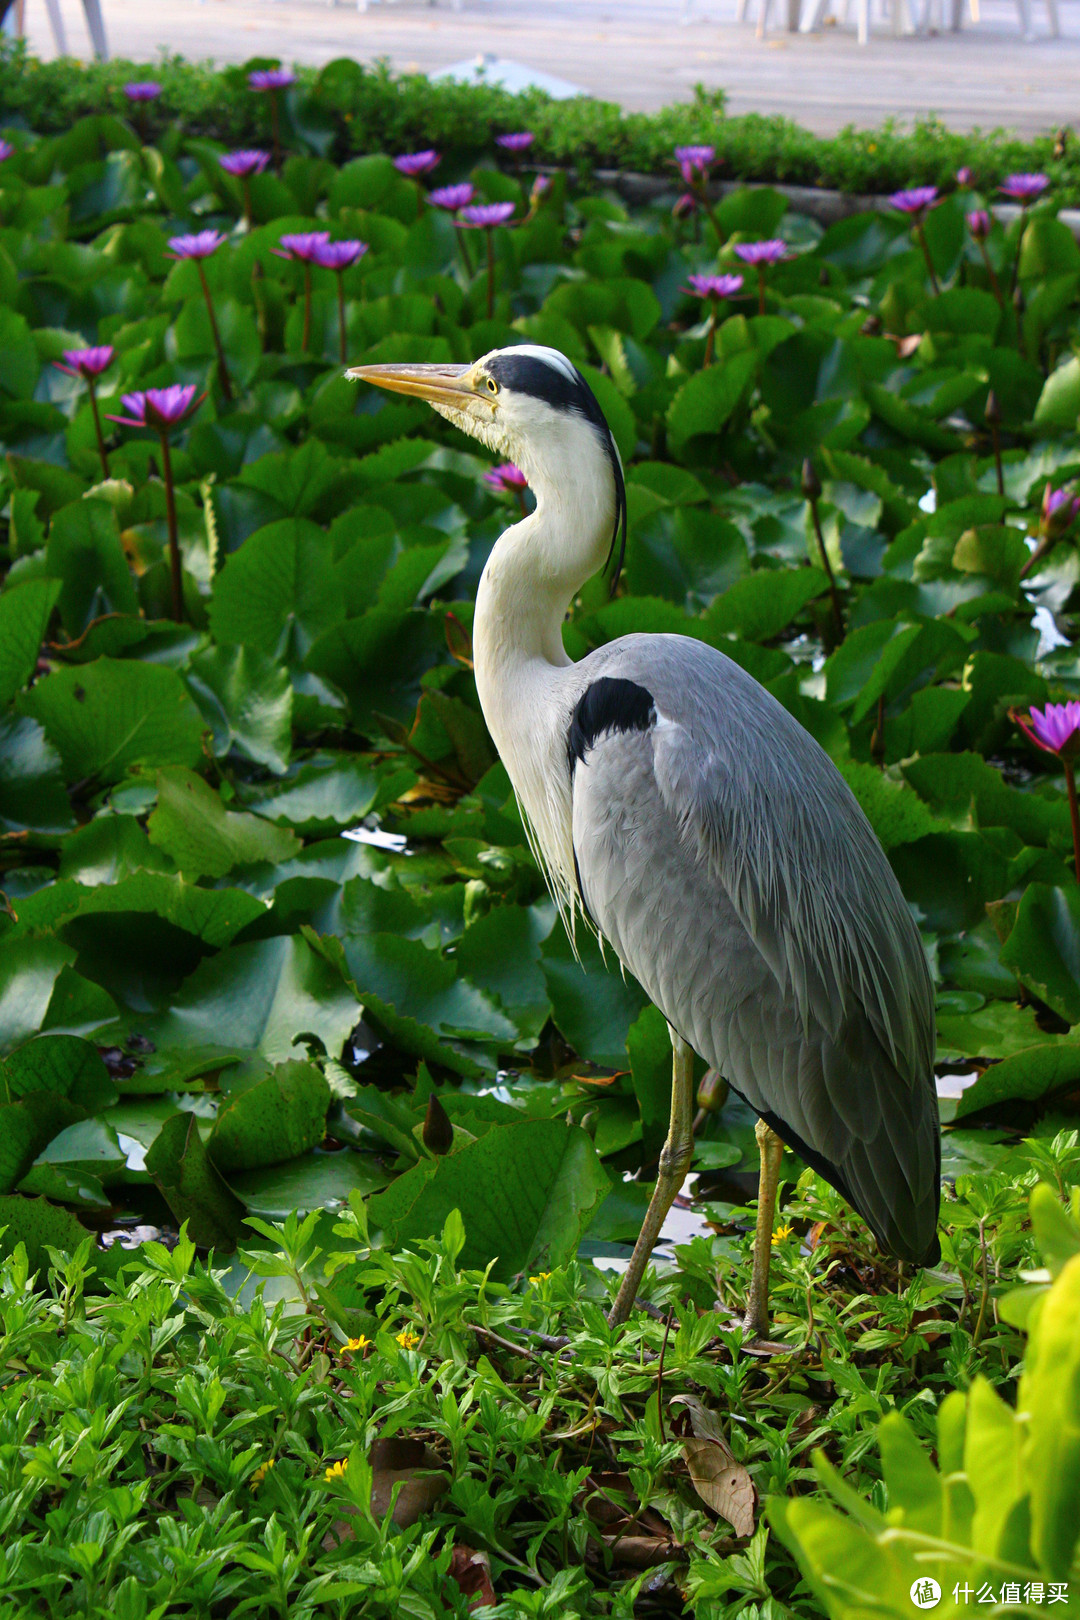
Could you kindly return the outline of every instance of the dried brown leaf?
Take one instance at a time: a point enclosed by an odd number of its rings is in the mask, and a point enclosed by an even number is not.
[[[726,1441],[717,1415],[708,1409],[693,1394],[674,1397],[672,1405],[684,1407],[693,1433],[683,1440],[683,1453],[694,1488],[709,1508],[730,1523],[738,1537],[751,1536],[754,1530],[755,1491],[749,1472],[736,1461]]]
[[[449,1575],[456,1583],[467,1598],[469,1611],[484,1606],[497,1604],[498,1600],[492,1581],[489,1555],[458,1542],[453,1549]]]

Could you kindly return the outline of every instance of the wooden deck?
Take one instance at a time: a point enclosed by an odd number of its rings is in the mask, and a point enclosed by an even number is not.
[[[696,82],[726,89],[732,112],[783,113],[818,133],[935,113],[955,129],[1007,126],[1028,134],[1046,132],[1078,118],[1080,75],[1080,4],[1061,0],[1062,39],[1047,38],[1045,9],[1032,0],[1037,39],[1022,40],[1015,5],[1008,0],[982,0],[980,24],[967,23],[962,33],[894,39],[881,23],[867,48],[858,48],[852,31],[836,24],[813,36],[774,31],[758,42],[751,25],[734,21],[734,0],[696,0],[691,22],[681,26],[679,0],[463,0],[463,10],[411,0],[375,5],[362,15],[346,0],[336,6],[313,0],[103,0],[112,53],[150,62],[163,47],[197,60],[238,61],[258,53],[317,65],[343,54],[366,60],[387,57],[399,71],[431,71],[488,51],[557,75],[629,108],[652,109],[690,96]],[[31,41],[41,56],[54,54],[42,0],[26,0]],[[72,50],[85,55],[89,48],[79,0],[60,0]]]

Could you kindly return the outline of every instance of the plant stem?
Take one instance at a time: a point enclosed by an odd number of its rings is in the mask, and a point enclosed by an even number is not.
[[[1003,311],[1005,307],[1004,297],[996,274],[990,261],[985,241],[980,241],[979,245],[983,260],[990,281],[992,292]]]
[[[212,335],[217,357],[223,395],[227,402],[232,402],[234,396],[226,359],[203,262],[196,259],[196,265],[207,308]]]
[[[309,262],[304,263],[304,315],[302,339],[302,351],[305,355],[309,350],[311,320],[311,305],[312,283],[311,266]]]
[[[758,313],[763,316],[766,312],[766,277],[764,265],[758,265]]]
[[[1002,458],[1001,453],[999,426],[995,420],[991,425],[992,442],[996,473],[997,489],[999,496],[1003,498],[1005,493]]]
[[[1063,759],[1070,813],[1074,852],[1074,867],[1078,883],[1080,881],[1080,814],[1078,810],[1074,762],[1069,759]]]
[[[282,165],[279,126],[278,92],[272,89],[269,93],[270,97],[271,111],[273,162],[275,173],[280,174]]]
[[[884,767],[885,759],[885,697],[883,692],[879,695],[877,706],[876,725],[871,737],[871,756],[880,767]]]
[[[250,188],[250,178],[246,176],[241,176],[241,183],[244,202],[244,213],[245,223],[249,232],[253,227],[253,212]]]
[[[926,264],[932,290],[935,296],[940,295],[940,289],[923,226],[921,222],[914,226],[914,231],[922,251]]]
[[[494,234],[493,227],[489,226],[486,228],[487,244],[487,317],[492,320],[494,313],[495,287],[495,267]]]
[[[178,531],[177,515],[168,430],[163,430],[160,435],[162,454],[163,480],[165,487],[172,601],[172,618],[179,623],[184,622],[182,568]]]
[[[99,454],[105,479],[110,478],[110,472],[97,399],[95,382],[93,378],[87,377],[87,384],[94,422]]]
[[[346,317],[344,286],[343,280],[344,272],[339,270],[337,276],[340,353],[341,364],[345,364],[347,357]]]
[[[1018,280],[1019,265],[1021,256],[1022,245],[1026,227],[1027,205],[1021,202],[1021,216],[1019,224],[1019,231],[1016,254],[1013,265],[1010,287],[1010,295],[1015,294]]]
[[[838,643],[844,639],[844,626],[842,606],[836,581],[825,543],[821,526],[817,498],[810,497],[809,502],[816,539],[824,570],[828,579],[834,622]]]
[[[467,245],[467,231],[465,227],[458,225],[457,232],[459,245],[467,279],[471,282],[474,272],[470,254]]]
[[[703,363],[703,367],[708,367],[712,362],[714,354],[715,336],[718,312],[718,304],[713,300],[712,314],[707,334],[705,351]]]

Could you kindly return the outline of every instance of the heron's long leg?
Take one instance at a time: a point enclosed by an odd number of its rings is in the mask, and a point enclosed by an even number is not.
[[[775,1205],[784,1143],[763,1120],[759,1119],[755,1131],[760,1153],[760,1168],[758,1208],[755,1230],[751,1284],[743,1326],[746,1335],[765,1341],[768,1331],[768,1288]]]
[[[667,1214],[682,1185],[691,1160],[693,1144],[693,1050],[671,1029],[673,1053],[672,1098],[669,1131],[659,1158],[657,1183],[629,1264],[608,1319],[613,1326],[625,1321],[629,1315],[647,1264]]]

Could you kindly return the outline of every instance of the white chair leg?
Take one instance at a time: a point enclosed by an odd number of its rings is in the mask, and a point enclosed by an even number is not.
[[[827,0],[806,0],[801,16],[799,28],[801,33],[807,34],[816,31],[820,28]]]
[[[1054,38],[1060,37],[1060,25],[1057,4],[1057,0],[1046,0],[1047,18],[1050,35]]]
[[[867,45],[869,38],[869,0],[857,0],[856,14],[857,18],[857,41],[860,46]]]
[[[1017,8],[1022,34],[1025,39],[1030,39],[1033,35],[1030,6],[1029,0],[1017,0]]]
[[[83,0],[88,29],[95,54],[98,59],[104,61],[108,59],[108,50],[100,0]]]
[[[759,0],[758,15],[756,29],[756,36],[760,39],[764,37],[767,30],[772,0]]]
[[[50,25],[59,55],[66,56],[68,52],[66,37],[58,0],[45,0]]]

